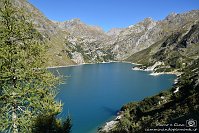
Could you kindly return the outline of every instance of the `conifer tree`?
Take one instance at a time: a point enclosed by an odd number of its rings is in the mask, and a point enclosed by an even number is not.
[[[55,115],[61,111],[61,104],[54,100],[56,92],[55,86],[58,82],[58,78],[49,72],[44,68],[46,47],[41,35],[34,29],[33,25],[30,20],[26,18],[22,9],[16,8],[10,0],[1,0],[0,3],[0,132],[11,132],[16,133],[20,132],[24,133],[28,133],[32,132],[32,127],[36,118],[41,114]]]

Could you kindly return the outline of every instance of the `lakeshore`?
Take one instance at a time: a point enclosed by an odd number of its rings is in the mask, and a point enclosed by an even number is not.
[[[168,72],[156,72],[156,67],[162,65],[164,65],[164,63],[160,62],[156,62],[155,64],[149,67],[144,68],[138,67],[142,65],[142,64],[131,63],[136,65],[138,66],[134,66],[132,69],[132,70],[139,71],[147,71],[151,72],[150,75],[154,76],[158,76],[164,74],[173,74],[177,76],[179,76],[183,73],[181,72],[180,72],[177,70],[172,71]]]

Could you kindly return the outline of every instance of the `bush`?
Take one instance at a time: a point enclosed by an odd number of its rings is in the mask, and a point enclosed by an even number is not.
[[[62,121],[59,119],[57,119],[55,115],[41,115],[39,116],[38,116],[35,122],[35,125],[33,127],[33,133],[70,133],[72,125],[71,122],[71,118],[69,116],[65,119],[67,120]]]

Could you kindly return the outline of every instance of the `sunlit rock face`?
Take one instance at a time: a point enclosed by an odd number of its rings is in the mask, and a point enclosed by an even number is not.
[[[140,22],[136,24],[131,25],[126,28],[114,28],[107,32],[104,32],[103,29],[98,26],[94,26],[88,25],[77,18],[76,19],[68,20],[63,22],[59,22],[50,20],[44,16],[41,12],[32,5],[26,1],[22,0],[14,0],[15,4],[19,7],[23,7],[27,15],[30,15],[31,20],[35,26],[35,27],[43,36],[47,40],[50,47],[48,53],[50,58],[49,65],[64,65],[86,63],[92,63],[116,60],[124,60],[133,54],[147,48],[153,44],[155,44],[174,32],[180,32],[181,29],[188,30],[192,24],[198,21],[199,15],[199,10],[194,10],[186,13],[180,14],[172,13],[168,15],[165,19],[160,21],[156,21],[151,18],[147,18]],[[193,41],[197,42],[197,39],[191,41],[186,43],[191,43]]]

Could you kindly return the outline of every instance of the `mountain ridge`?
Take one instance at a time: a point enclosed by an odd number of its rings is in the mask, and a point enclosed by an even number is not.
[[[31,14],[32,20],[34,25],[46,39],[49,46],[50,46],[48,54],[50,61],[45,65],[50,66],[58,66],[79,64],[86,63],[91,63],[115,61],[121,61],[126,59],[135,53],[147,48],[158,41],[163,38],[168,34],[176,30],[180,27],[187,25],[198,18],[199,18],[199,10],[194,10],[186,13],[180,14],[170,14],[164,19],[160,21],[155,21],[150,18],[147,18],[140,22],[136,24],[130,26],[126,28],[113,29],[112,32],[104,32],[102,28],[95,26],[88,25],[83,22],[79,19],[74,19],[61,22],[52,21],[45,17],[41,12],[28,2],[24,0],[14,0],[26,10],[27,14]]]
[[[193,22],[199,18],[199,11],[195,10],[180,14],[170,14],[164,19],[160,21],[155,21],[150,18],[147,18],[142,21],[138,23],[125,28],[116,28],[109,32],[104,32],[102,28],[95,26],[88,25],[83,22],[79,19],[74,19],[61,22],[52,21],[45,17],[41,12],[28,2],[24,0],[13,0],[21,4],[27,12],[27,14],[31,14],[33,23],[35,26],[48,41],[47,42],[50,46],[48,54],[50,60],[47,64],[47,66],[58,66],[79,64],[86,63],[93,63],[115,61],[122,61],[128,58],[135,53],[147,48],[153,44],[157,42],[173,32],[176,32],[182,27],[188,28]]]

